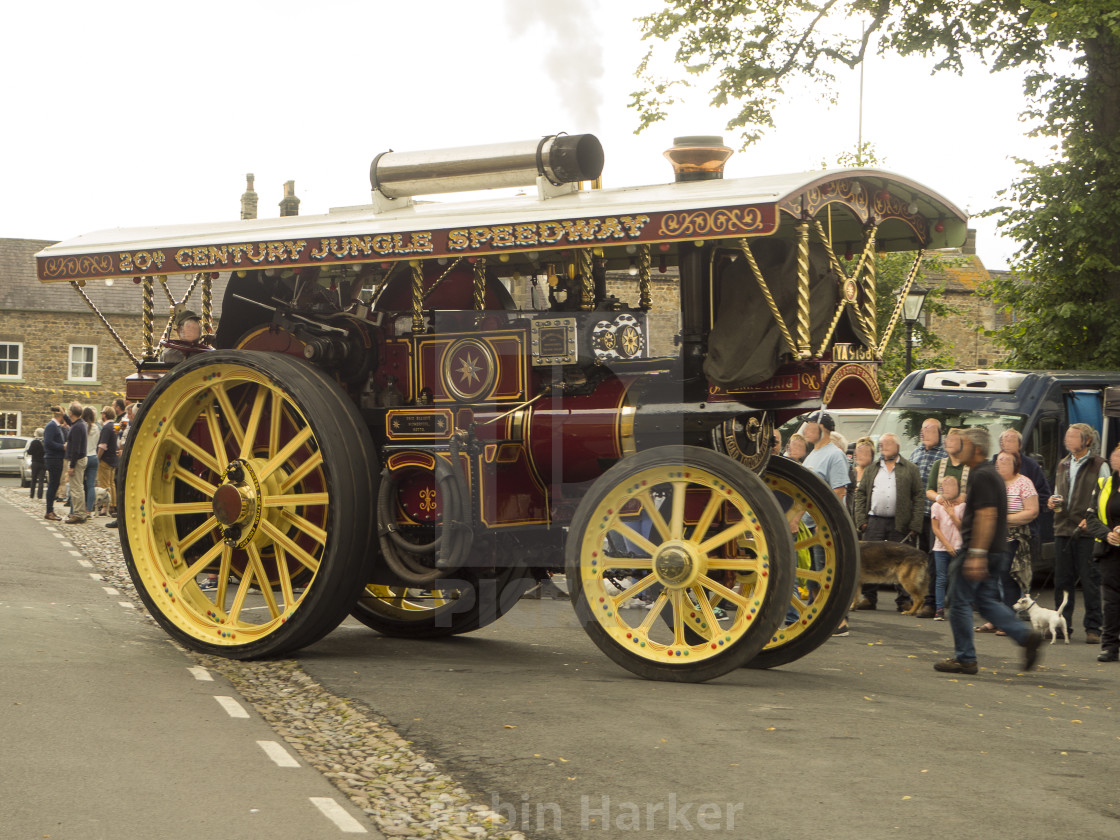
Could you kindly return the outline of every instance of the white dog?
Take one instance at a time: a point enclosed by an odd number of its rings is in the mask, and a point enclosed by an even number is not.
[[[1022,596],[1012,608],[1018,612],[1027,610],[1033,628],[1045,636],[1048,631],[1051,636],[1051,646],[1056,640],[1059,627],[1061,630],[1065,643],[1069,645],[1068,625],[1062,613],[1068,602],[1069,592],[1065,591],[1061,606],[1056,610],[1049,609],[1038,606],[1037,602],[1028,594]]]
[[[108,489],[100,487],[95,487],[95,500],[94,511],[90,512],[100,515],[109,515],[110,497]]]

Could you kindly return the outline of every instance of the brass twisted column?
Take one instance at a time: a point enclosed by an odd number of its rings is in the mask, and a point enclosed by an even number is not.
[[[145,275],[141,277],[142,293],[143,344],[142,354],[145,360],[155,360],[154,343],[154,288],[152,275]]]
[[[580,306],[582,310],[588,311],[594,308],[593,254],[591,248],[581,248],[576,250],[577,268],[580,278],[580,289],[581,295]]]
[[[640,295],[639,308],[644,311],[649,311],[652,307],[652,300],[650,274],[651,259],[650,254],[650,249],[648,245],[639,245],[637,252],[637,263]]]
[[[419,334],[423,332],[424,325],[423,310],[423,274],[422,261],[414,260],[409,263],[411,270],[412,314],[412,334]]]
[[[802,358],[808,358],[811,354],[810,308],[809,303],[810,266],[809,262],[810,222],[806,220],[798,223],[798,290],[797,327],[798,336],[797,355]]]

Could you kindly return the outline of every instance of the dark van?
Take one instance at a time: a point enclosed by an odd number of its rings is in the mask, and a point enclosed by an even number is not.
[[[1039,461],[1052,487],[1058,462],[1065,456],[1064,433],[1070,424],[1083,421],[1101,433],[1103,454],[1120,439],[1120,417],[1105,417],[1105,389],[1120,384],[1120,371],[943,370],[928,369],[911,372],[889,397],[870,431],[874,439],[887,432],[896,433],[902,442],[902,455],[907,456],[918,446],[921,423],[930,416],[940,420],[943,428],[978,426],[988,427],[995,449],[1000,433],[1012,427],[1023,435],[1023,452]],[[1051,567],[1053,555],[1052,515],[1044,508],[1040,521],[1044,567],[1034,571],[1043,573]]]

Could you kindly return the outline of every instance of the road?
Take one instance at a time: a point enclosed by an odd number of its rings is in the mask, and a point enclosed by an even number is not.
[[[1113,838],[1120,832],[1120,795],[1114,780],[1120,736],[1120,665],[1096,663],[1097,649],[1080,641],[1045,647],[1041,670],[1022,675],[1018,650],[1005,638],[978,636],[981,673],[960,678],[935,673],[931,664],[952,653],[948,625],[883,611],[854,613],[851,637],[835,639],[798,662],[770,671],[745,669],[704,685],[645,682],[614,666],[587,638],[564,601],[524,601],[500,622],[468,636],[425,643],[384,638],[351,620],[289,664],[209,664],[219,687],[250,711],[250,719],[231,722],[212,698],[220,688],[195,682],[187,668],[204,661],[168,645],[160,631],[108,595],[49,530],[0,500],[0,524],[16,549],[0,566],[7,584],[0,599],[0,639],[5,653],[3,782],[0,837],[104,837],[76,819],[89,809],[111,827],[121,813],[162,826],[193,826],[193,833],[115,831],[114,837],[193,837],[213,806],[224,816],[204,826],[230,837],[327,837],[337,830],[307,805],[310,796],[332,796],[376,835],[422,836],[405,828],[372,822],[320,774],[252,688],[247,674],[292,669],[365,719],[385,722],[408,740],[411,750],[469,791],[472,800],[506,816],[529,840],[617,837],[853,838]],[[254,741],[276,740],[300,760],[299,779],[268,765]],[[59,728],[28,725],[29,702]],[[14,568],[36,580],[32,589],[10,589]],[[318,833],[300,834],[290,815],[308,818]],[[71,812],[69,824],[54,829],[41,818]],[[98,683],[111,675],[113,692]]]

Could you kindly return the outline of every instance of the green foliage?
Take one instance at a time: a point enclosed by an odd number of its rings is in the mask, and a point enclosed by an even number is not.
[[[669,108],[690,86],[703,85],[713,107],[732,106],[727,128],[738,132],[745,147],[773,125],[771,114],[790,88],[805,84],[831,98],[837,70],[858,66],[869,53],[925,56],[935,71],[961,72],[966,56],[978,56],[994,71],[1017,67],[1027,72],[1025,117],[1035,135],[1054,138],[1054,161],[1020,161],[1023,173],[1001,196],[1006,203],[992,210],[1002,228],[1021,245],[1013,264],[1018,278],[998,279],[987,291],[1015,313],[1015,320],[996,335],[1011,352],[1010,364],[1028,367],[1120,368],[1120,330],[1113,329],[1120,314],[1120,139],[1120,4],[1113,0],[721,0],[666,0],[664,9],[642,19],[645,38],[651,46],[638,71],[643,88],[632,95],[641,130],[666,117]],[[653,69],[668,50],[676,78],[656,78]],[[853,19],[867,22],[860,38],[843,33]]]

